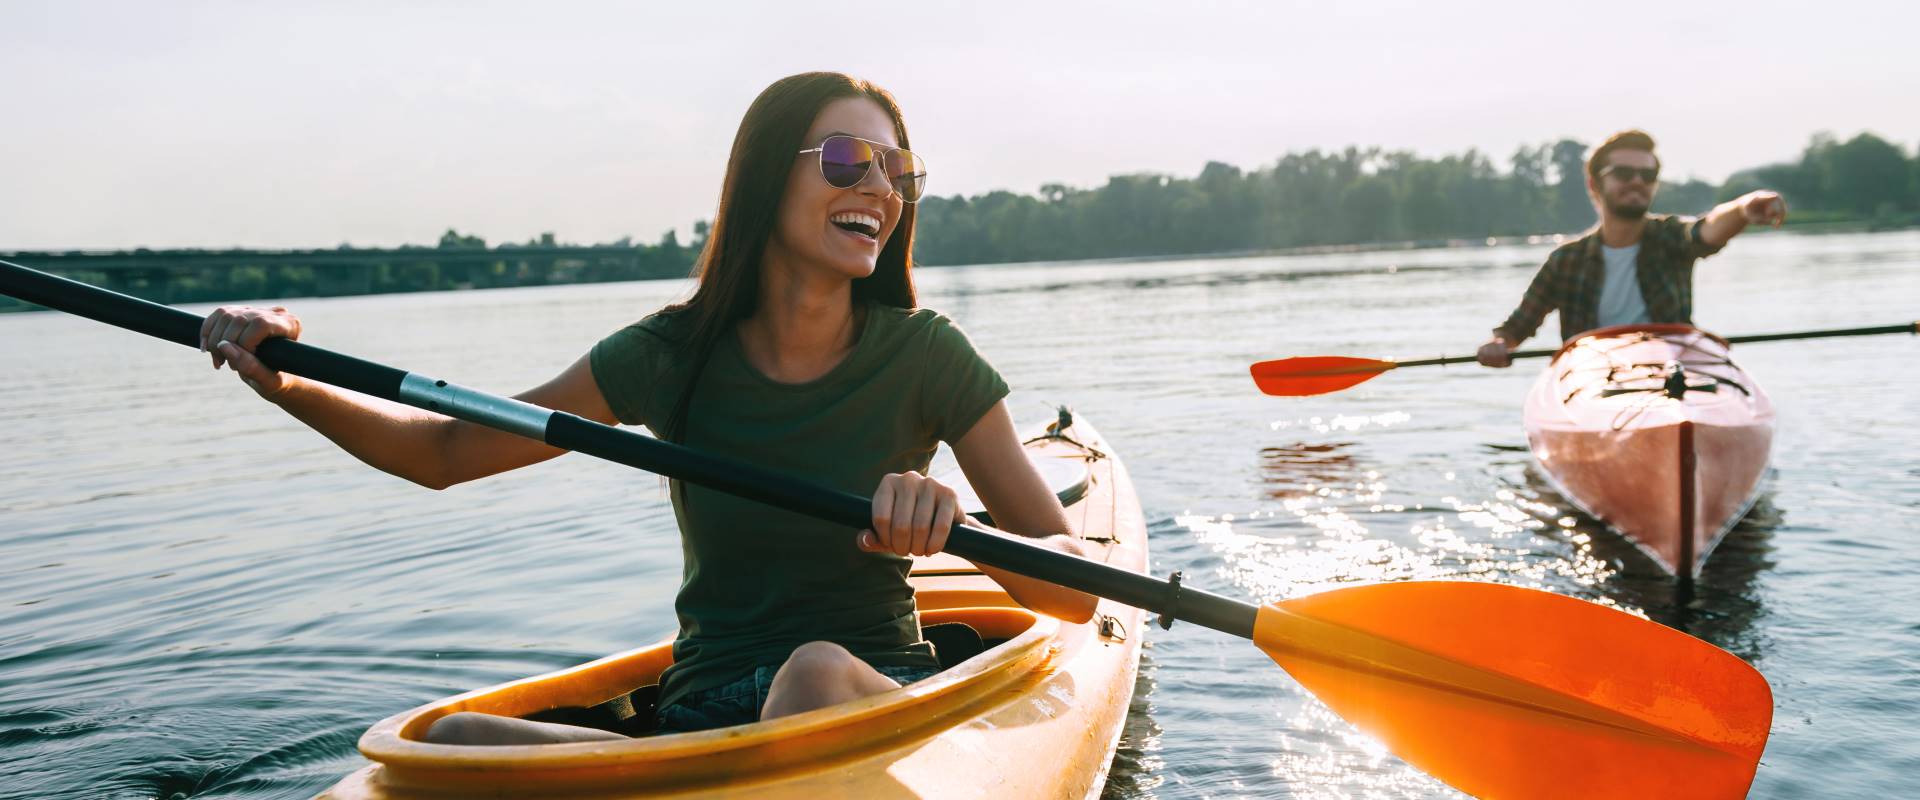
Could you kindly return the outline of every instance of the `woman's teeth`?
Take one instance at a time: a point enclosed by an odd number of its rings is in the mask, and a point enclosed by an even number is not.
[[[843,212],[830,215],[830,222],[843,229],[871,238],[877,237],[881,222],[879,218],[870,214],[862,212]]]

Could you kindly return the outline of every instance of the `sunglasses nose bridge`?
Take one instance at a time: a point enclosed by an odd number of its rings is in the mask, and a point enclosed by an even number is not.
[[[878,181],[878,196],[884,198],[894,192],[894,187],[889,179],[891,154],[878,147],[869,146],[873,157],[860,181],[854,188],[859,191],[869,191],[869,184]]]

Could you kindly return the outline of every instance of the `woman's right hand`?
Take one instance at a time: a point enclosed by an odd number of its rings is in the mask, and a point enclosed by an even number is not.
[[[956,491],[937,480],[916,471],[884,475],[873,496],[871,526],[856,536],[856,548],[868,552],[890,552],[899,556],[928,556],[942,551],[955,521],[963,518]],[[976,524],[969,517],[966,524]]]
[[[291,378],[264,365],[252,352],[265,339],[276,337],[298,340],[301,330],[301,320],[285,308],[277,306],[268,309],[240,306],[218,308],[207,316],[200,329],[200,348],[210,354],[215,370],[226,364],[251,388],[263,398],[271,400],[291,386]]]

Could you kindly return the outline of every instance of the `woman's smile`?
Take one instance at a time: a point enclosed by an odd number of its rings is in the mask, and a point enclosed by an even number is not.
[[[877,237],[882,228],[882,217],[879,213],[865,210],[844,210],[829,215],[829,223],[843,234],[867,246],[877,248],[880,243]]]

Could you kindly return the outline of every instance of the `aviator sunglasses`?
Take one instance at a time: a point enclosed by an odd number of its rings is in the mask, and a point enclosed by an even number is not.
[[[1657,182],[1659,174],[1659,168],[1637,168],[1621,165],[1611,165],[1602,171],[1602,175],[1611,175],[1623,182],[1629,181],[1636,175],[1649,184]]]
[[[818,147],[800,150],[799,154],[818,153],[820,172],[829,185],[837,189],[850,189],[864,181],[875,163],[879,163],[889,185],[908,203],[916,203],[922,196],[926,179],[926,168],[923,160],[912,152],[844,134],[837,134],[824,139]]]

